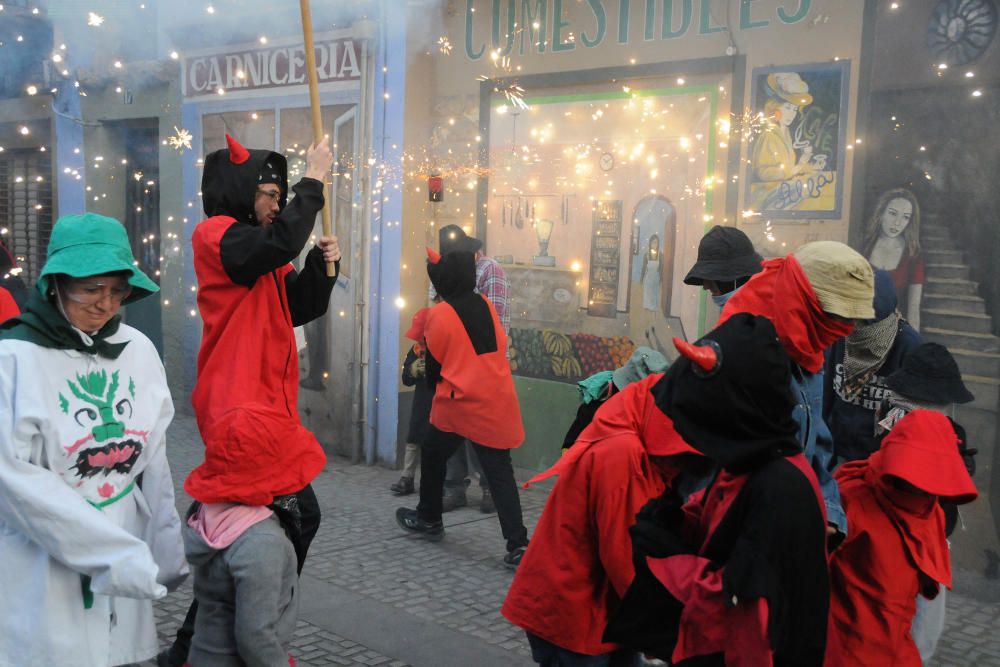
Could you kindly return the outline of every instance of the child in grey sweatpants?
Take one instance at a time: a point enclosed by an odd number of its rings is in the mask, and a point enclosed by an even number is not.
[[[194,592],[198,607],[189,659],[191,667],[283,667],[295,664],[287,651],[296,624],[298,603],[296,557],[293,546],[276,513],[269,507],[240,505],[233,503],[195,503],[189,510],[183,533],[187,558],[194,571]]]

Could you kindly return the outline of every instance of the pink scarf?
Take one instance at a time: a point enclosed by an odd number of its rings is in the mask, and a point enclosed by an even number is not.
[[[201,506],[188,520],[188,526],[197,531],[199,535],[210,547],[221,550],[229,546],[253,525],[269,518],[274,512],[265,506],[251,506],[232,503],[208,503]]]

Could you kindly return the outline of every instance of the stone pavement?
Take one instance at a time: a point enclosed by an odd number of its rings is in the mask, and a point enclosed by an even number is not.
[[[470,506],[445,515],[446,539],[437,545],[405,536],[394,522],[394,510],[401,505],[415,506],[416,497],[396,498],[387,489],[399,473],[383,468],[352,464],[334,457],[313,485],[325,515],[302,576],[299,622],[292,650],[299,665],[382,665],[395,667],[506,666],[533,665],[523,633],[505,621],[499,611],[513,574],[500,562],[505,549],[496,516],[479,514],[475,485],[470,494]],[[1000,604],[987,604],[957,595],[949,596],[947,625],[934,665],[938,667],[1000,666]],[[193,418],[178,414],[168,434],[168,450],[182,515],[191,501],[181,488],[182,480],[202,459],[202,447]],[[164,645],[172,638],[191,601],[190,581],[157,605],[157,621]],[[521,492],[525,521],[530,531],[538,519],[549,486],[544,484]]]

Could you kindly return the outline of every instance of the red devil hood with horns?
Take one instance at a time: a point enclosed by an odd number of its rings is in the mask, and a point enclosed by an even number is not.
[[[268,150],[246,150],[227,134],[228,148],[213,152],[206,158],[202,184],[203,203],[208,218],[199,224],[191,237],[198,285],[197,302],[204,326],[192,402],[206,446],[212,449],[216,423],[232,409],[249,404],[263,405],[285,415],[294,426],[285,436],[296,440],[295,446],[308,447],[322,456],[322,450],[313,435],[300,426],[297,408],[298,382],[298,360],[293,328],[324,314],[336,278],[327,278],[320,248],[310,251],[300,273],[290,264],[301,252],[313,231],[316,215],[324,203],[322,183],[305,177],[293,189],[296,195],[286,207],[287,169],[284,157]],[[271,224],[259,225],[253,212],[258,183],[279,184],[282,209]]]

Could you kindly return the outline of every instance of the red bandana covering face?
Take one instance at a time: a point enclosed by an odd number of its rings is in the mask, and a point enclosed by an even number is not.
[[[763,263],[763,271],[752,277],[727,303],[717,324],[721,324],[737,313],[745,312],[766,317],[772,322],[787,354],[800,366],[811,373],[819,372],[824,362],[823,352],[839,338],[846,336],[853,330],[853,324],[839,321],[823,311],[813,289],[800,265],[792,254],[784,258],[768,260]]]

